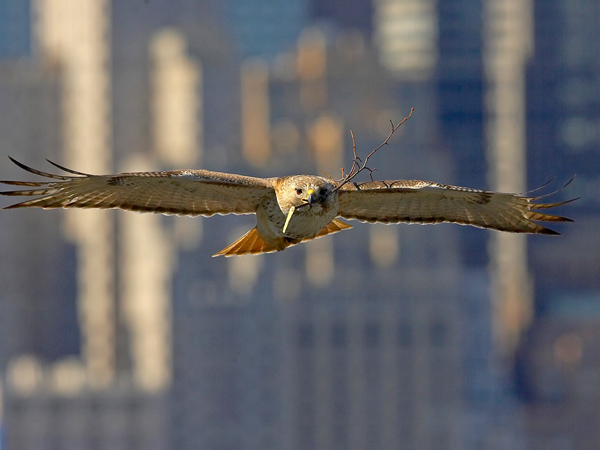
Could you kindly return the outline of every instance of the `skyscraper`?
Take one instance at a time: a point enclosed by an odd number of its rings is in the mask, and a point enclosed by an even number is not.
[[[594,24],[600,19],[598,1],[586,0],[575,3],[565,3],[557,1],[535,3],[535,50],[527,79],[528,101],[527,118],[528,122],[529,174],[535,186],[547,181],[540,174],[547,178],[554,176],[563,183],[577,173],[576,180],[564,191],[563,198],[582,197],[570,207],[577,226],[565,230],[565,235],[559,242],[537,241],[531,243],[533,268],[536,279],[536,307],[538,316],[552,310],[552,304],[568,307],[570,301],[566,291],[578,290],[583,297],[599,291],[596,257],[598,249],[595,235],[600,209],[596,194],[599,181],[600,164],[598,122],[600,115],[600,97],[597,80],[600,75],[600,64],[598,58],[598,46],[588,44],[597,41],[599,31]]]
[[[574,226],[564,230],[564,235],[558,240],[530,242],[530,258],[536,283],[535,300],[536,319],[527,338],[522,344],[517,372],[521,397],[527,402],[527,418],[533,442],[539,443],[537,448],[557,445],[591,449],[598,447],[600,440],[595,428],[585,426],[598,420],[594,399],[599,395],[595,383],[588,384],[588,375],[597,373],[596,325],[600,316],[597,306],[600,293],[599,243],[597,237],[600,209],[598,199],[600,164],[598,121],[600,117],[600,92],[597,85],[600,71],[597,23],[600,19],[600,6],[597,0],[585,0],[580,2],[536,1],[533,10],[535,25],[533,58],[527,75],[528,171],[534,185],[541,185],[551,176],[556,176],[558,187],[576,173],[576,178],[561,194],[563,198],[582,197],[569,207],[569,214],[575,221]],[[552,408],[553,414],[571,419],[559,423],[549,419],[548,408]],[[548,172],[545,180],[539,174]]]
[[[75,264],[71,249],[61,244],[58,238],[61,232],[58,222],[41,218],[27,211],[20,211],[15,214],[0,214],[0,223],[4,231],[0,244],[0,285],[0,328],[2,337],[0,341],[0,366],[3,370],[11,358],[24,353],[36,354],[50,361],[79,352],[79,344],[77,318],[74,308],[75,300],[75,283],[69,282],[75,272]],[[46,152],[49,158],[57,159],[60,149],[60,133],[61,119],[59,77],[55,72],[44,71],[37,62],[25,60],[16,61],[0,60],[0,100],[10,107],[1,112],[0,131],[3,137],[0,148],[3,158],[7,161],[6,154],[22,160],[33,161],[40,152]],[[18,178],[16,172],[4,171],[4,178]],[[37,247],[39,251],[37,259],[30,257]],[[64,264],[58,265],[52,262],[59,258]]]
[[[55,0],[37,3],[39,20],[37,24],[41,57],[45,64],[58,66],[62,69],[63,89],[63,158],[70,167],[86,167],[89,172],[106,173],[112,166],[109,95],[110,89],[110,51],[108,38],[110,27],[109,2],[102,0],[73,1],[69,0]],[[66,232],[76,245],[78,261],[78,305],[82,330],[82,354],[92,380],[100,386],[107,386],[114,380],[117,370],[116,344],[115,257],[111,244],[114,238],[114,227],[110,213],[106,211],[78,211],[67,213]]]
[[[494,190],[502,192],[527,192],[526,171],[527,154],[526,143],[526,68],[532,52],[532,3],[524,0],[490,0],[485,3],[484,17],[483,54],[486,87],[485,118],[486,154],[489,164],[488,175]],[[533,314],[533,288],[529,270],[526,236],[496,233],[491,236],[489,243],[490,265],[492,282],[493,330],[498,354],[511,361],[522,334],[530,324]]]

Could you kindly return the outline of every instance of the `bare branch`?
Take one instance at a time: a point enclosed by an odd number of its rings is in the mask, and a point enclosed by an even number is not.
[[[330,194],[339,190],[341,187],[350,182],[360,173],[364,171],[368,171],[372,182],[373,180],[373,174],[376,170],[376,168],[371,168],[367,165],[370,158],[379,150],[386,145],[394,134],[407,120],[411,118],[415,108],[411,108],[409,115],[405,117],[396,126],[390,119],[391,127],[391,131],[383,142],[369,153],[364,160],[359,157],[357,153],[357,147],[352,129],[350,131],[353,147],[353,159],[350,170],[345,174],[344,168],[341,168],[342,178],[337,181],[337,185],[332,190]],[[288,214],[285,229],[294,211],[309,206],[308,203],[304,203],[295,207],[295,209]]]
[[[355,139],[352,130],[350,130],[353,146],[353,161],[349,172],[345,176],[343,167],[342,170],[342,179],[338,180],[338,185],[333,190],[333,192],[339,190],[344,185],[350,182],[360,173],[366,169],[369,173],[372,181],[373,179],[373,173],[376,169],[369,168],[367,164],[370,158],[380,149],[387,144],[393,135],[407,120],[411,118],[415,108],[411,108],[409,115],[396,125],[390,120],[391,126],[391,131],[383,142],[366,156],[364,160],[358,157],[357,152]]]

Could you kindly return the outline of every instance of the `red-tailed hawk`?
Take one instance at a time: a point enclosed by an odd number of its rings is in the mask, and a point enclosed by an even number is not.
[[[535,211],[556,207],[572,200],[550,203],[536,203],[541,197],[528,197],[515,194],[497,193],[416,180],[373,181],[361,183],[336,181],[319,176],[301,175],[272,178],[260,178],[202,170],[181,170],[153,172],[122,173],[114,175],[92,175],[75,171],[53,164],[71,175],[56,175],[33,169],[11,158],[15,164],[27,171],[54,180],[38,182],[0,181],[5,184],[25,187],[22,189],[0,193],[9,196],[37,196],[32,199],[6,207],[5,209],[27,207],[56,208],[117,208],[134,211],[195,216],[211,216],[215,214],[257,214],[257,226],[236,241],[212,256],[225,256],[266,253],[283,250],[293,245],[347,229],[352,227],[338,218],[355,219],[365,222],[433,224],[447,222],[518,233],[559,234],[535,222],[565,222],[571,219]]]

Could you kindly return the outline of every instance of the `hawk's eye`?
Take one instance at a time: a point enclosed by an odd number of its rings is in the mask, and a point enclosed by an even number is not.
[[[323,196],[327,193],[327,189],[325,188],[321,188],[319,191],[319,195],[322,196]]]
[[[296,191],[297,195],[302,195],[303,191],[303,189],[301,188],[296,188]]]

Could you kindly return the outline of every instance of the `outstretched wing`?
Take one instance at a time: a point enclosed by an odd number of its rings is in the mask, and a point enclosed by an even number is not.
[[[572,220],[565,217],[545,214],[534,210],[551,208],[567,203],[576,199],[553,203],[535,203],[544,196],[530,197],[517,195],[484,191],[417,180],[395,180],[393,181],[375,181],[358,184],[348,183],[339,189],[339,215],[345,218],[369,222],[396,223],[402,222],[424,224],[448,222],[498,230],[521,233],[560,234],[535,222],[563,222]]]
[[[4,209],[27,207],[58,208],[116,208],[135,211],[194,216],[199,215],[210,216],[216,214],[248,214],[255,213],[258,205],[266,199],[276,198],[271,180],[203,170],[183,170],[154,172],[122,173],[114,175],[92,175],[74,171],[52,163],[50,163],[72,175],[66,176],[50,174],[28,167],[12,158],[9,158],[17,165],[27,171],[54,180],[40,182],[0,181],[0,183],[24,187],[20,190],[0,192],[1,195],[14,196],[33,196],[37,197],[7,207]]]

